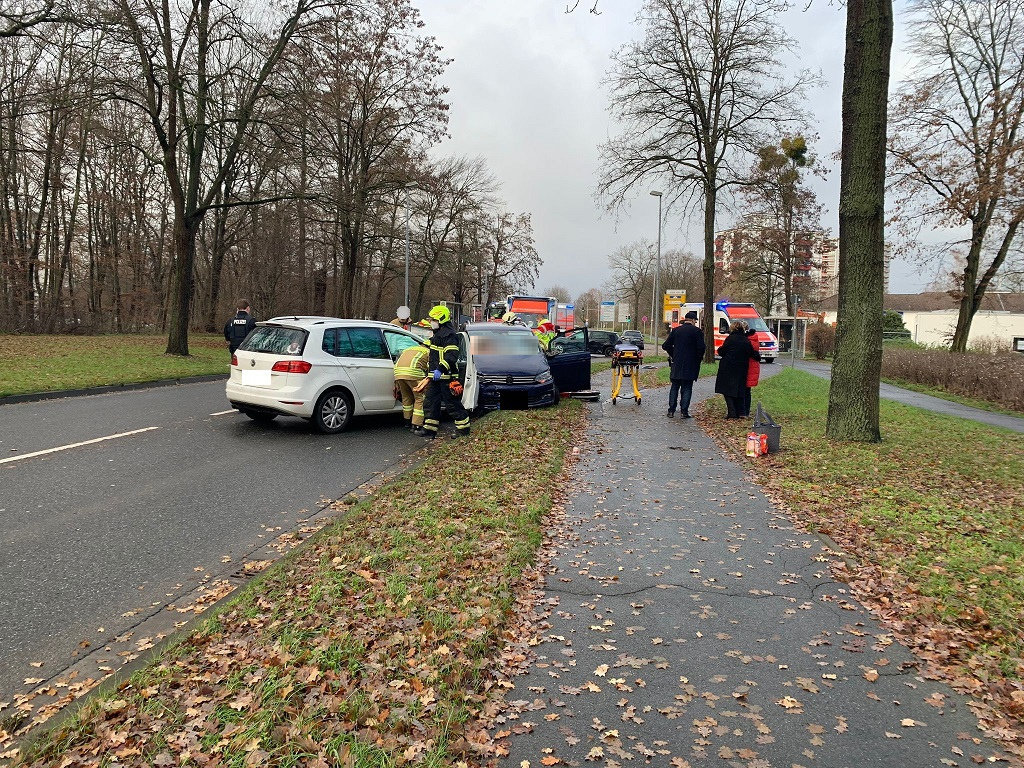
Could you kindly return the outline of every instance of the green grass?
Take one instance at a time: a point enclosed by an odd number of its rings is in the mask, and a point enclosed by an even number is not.
[[[167,336],[115,335],[83,336],[0,335],[0,357],[5,361],[0,370],[0,397],[19,394],[60,391],[88,387],[146,382],[202,375],[227,374],[230,360],[223,337],[209,334],[191,334],[189,341],[190,357],[165,355]]]
[[[805,372],[788,368],[761,383],[753,392],[781,426],[781,453],[756,460],[760,477],[769,490],[784,499],[806,525],[831,536],[863,564],[876,569],[871,575],[888,593],[877,607],[884,613],[893,611],[892,599],[901,606],[899,620],[918,645],[932,643],[959,674],[1024,677],[1024,629],[1019,618],[1024,614],[1024,546],[1019,535],[1024,521],[1024,445],[1016,433],[881,400],[880,415],[883,440],[877,444],[829,442],[824,436],[829,383]],[[748,424],[714,426],[738,451]],[[712,414],[722,415],[725,408],[717,397],[704,407]],[[952,635],[956,642],[941,642]]]

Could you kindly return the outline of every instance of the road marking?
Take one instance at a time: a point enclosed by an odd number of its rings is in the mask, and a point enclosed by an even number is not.
[[[209,414],[211,416],[217,416],[230,414],[238,412],[235,409],[231,409],[223,411]]]
[[[12,457],[0,459],[0,464],[12,462],[57,452],[114,439],[133,435],[159,429],[158,425],[136,430],[120,433],[71,444]]]

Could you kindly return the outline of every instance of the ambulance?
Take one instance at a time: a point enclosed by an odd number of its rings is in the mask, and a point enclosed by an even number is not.
[[[744,303],[721,301],[714,305],[714,340],[716,356],[719,348],[729,333],[728,328],[732,321],[739,320],[744,322],[755,331],[762,362],[773,363],[779,354],[778,338],[772,333],[752,303]],[[704,303],[688,303],[684,306],[686,311],[695,310],[698,314],[698,326],[703,327]]]

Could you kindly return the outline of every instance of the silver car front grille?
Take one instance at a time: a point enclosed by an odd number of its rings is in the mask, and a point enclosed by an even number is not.
[[[482,383],[500,385],[530,385],[535,383],[535,378],[532,376],[519,376],[486,374],[478,374],[478,378]]]

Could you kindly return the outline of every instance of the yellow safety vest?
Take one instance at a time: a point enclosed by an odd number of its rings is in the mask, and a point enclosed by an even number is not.
[[[395,365],[394,375],[396,380],[413,380],[417,381],[423,379],[427,374],[429,350],[423,346],[417,345],[408,348],[402,352]]]

